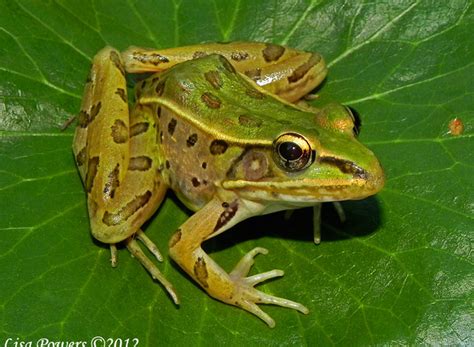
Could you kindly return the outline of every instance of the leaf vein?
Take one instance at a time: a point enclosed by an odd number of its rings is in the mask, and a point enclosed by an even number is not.
[[[371,43],[390,28],[408,13],[416,6],[420,3],[417,0],[398,15],[389,21],[384,25],[370,37],[366,40],[355,46],[347,50],[327,64],[328,67],[330,67],[348,56],[354,52],[367,45]]]

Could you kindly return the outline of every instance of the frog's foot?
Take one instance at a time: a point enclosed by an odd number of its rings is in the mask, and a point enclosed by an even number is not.
[[[168,281],[155,265],[145,254],[140,247],[138,243],[133,236],[128,238],[125,242],[128,249],[134,257],[140,261],[140,262],[151,275],[153,279],[157,280],[162,284],[169,294],[176,305],[179,305],[179,299],[172,284]],[[144,235],[144,234],[141,230],[135,234],[155,256],[161,261],[162,257],[154,243]]]
[[[257,247],[250,251],[242,258],[229,275],[235,286],[235,290],[232,299],[232,304],[242,308],[254,314],[267,323],[271,327],[275,326],[274,320],[267,314],[259,308],[257,304],[271,304],[294,309],[306,314],[310,311],[300,303],[266,294],[254,288],[257,284],[272,278],[284,276],[283,270],[273,270],[263,273],[247,277],[245,277],[254,263],[254,257],[258,254],[266,254],[269,252],[265,248]]]

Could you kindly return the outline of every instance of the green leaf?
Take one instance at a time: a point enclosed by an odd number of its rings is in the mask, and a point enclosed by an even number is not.
[[[176,0],[158,1],[0,0],[0,260],[0,342],[36,341],[42,337],[54,341],[90,341],[94,336],[139,339],[141,346],[168,345],[334,345],[426,344],[467,345],[474,343],[472,307],[473,297],[473,197],[474,55],[474,8],[471,1],[326,1]],[[387,173],[386,187],[379,195],[360,201],[343,203],[348,221],[341,225],[331,205],[323,206],[322,244],[316,247],[312,242],[309,210],[296,211],[287,222],[281,213],[252,219],[208,242],[205,249],[228,271],[242,255],[257,245],[269,249],[270,254],[258,257],[253,274],[279,267],[287,272],[284,277],[261,286],[266,292],[300,301],[310,308],[309,316],[278,307],[263,307],[278,323],[273,330],[250,314],[211,299],[168,258],[159,267],[178,290],[182,302],[179,309],[124,248],[119,251],[119,268],[110,268],[108,249],[90,237],[84,192],[71,155],[72,127],[61,133],[59,127],[79,110],[82,90],[93,55],[106,44],[122,50],[129,46],[172,47],[204,41],[255,40],[279,43],[324,54],[330,73],[319,93],[321,100],[337,100],[352,107],[361,116],[361,138],[378,156]],[[155,240],[167,257],[167,240],[189,214],[171,194],[146,228],[149,237]],[[450,134],[448,123],[457,116],[464,124],[464,132],[457,136]]]

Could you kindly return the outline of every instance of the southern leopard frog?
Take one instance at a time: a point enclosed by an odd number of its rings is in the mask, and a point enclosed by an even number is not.
[[[358,142],[354,134],[354,123],[350,111],[341,105],[331,104],[319,109],[292,105],[317,86],[326,76],[325,63],[319,54],[300,51],[272,44],[236,42],[229,44],[208,44],[156,51],[132,47],[121,54],[108,46],[95,56],[86,86],[73,146],[75,157],[86,191],[92,235],[98,240],[111,245],[112,261],[116,261],[115,244],[122,241],[151,274],[162,283],[177,304],[178,298],[172,286],[142,251],[136,237],[160,259],[159,251],[140,229],[159,207],[168,189],[172,189],[183,203],[196,212],[172,236],[169,243],[170,256],[210,295],[226,303],[240,307],[258,316],[272,327],[276,323],[257,306],[262,303],[285,306],[307,314],[308,308],[298,303],[266,294],[253,288],[258,283],[283,274],[279,269],[252,276],[246,276],[258,253],[266,254],[268,250],[259,247],[249,251],[230,273],[226,272],[202,250],[202,243],[250,217],[282,210],[318,205],[322,202],[364,198],[379,191],[385,182],[383,172],[374,154]],[[137,84],[135,105],[129,108],[125,73],[155,72]]]

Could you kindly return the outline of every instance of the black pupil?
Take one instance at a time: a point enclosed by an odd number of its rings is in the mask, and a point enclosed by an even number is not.
[[[282,143],[281,143],[278,149],[279,150],[279,154],[286,160],[291,161],[299,159],[302,156],[303,152],[301,148],[296,144],[293,142],[284,142]]]

